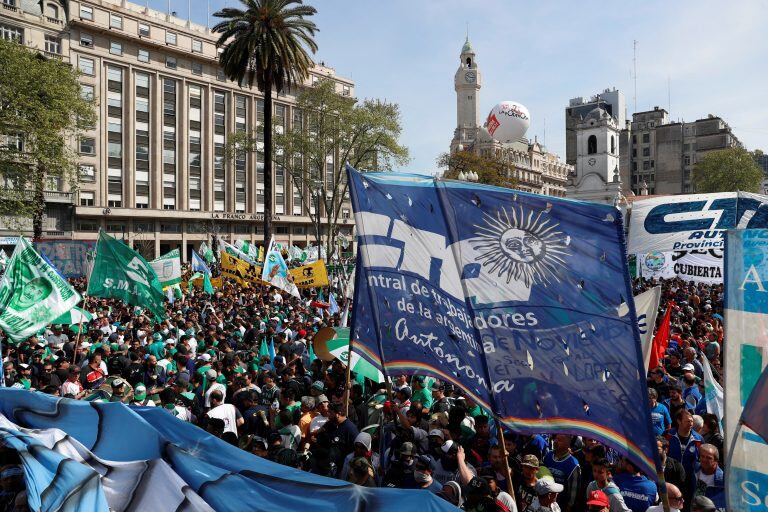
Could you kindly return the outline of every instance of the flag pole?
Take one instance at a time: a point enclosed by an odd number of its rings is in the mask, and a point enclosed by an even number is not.
[[[347,356],[346,381],[345,386],[344,401],[344,405],[345,417],[349,416],[348,415],[351,389],[351,371],[352,361],[353,339],[352,333],[350,332]]]
[[[667,491],[663,468],[657,468],[657,473],[658,487],[663,509],[663,512],[670,512],[670,506]]]
[[[501,449],[504,462],[504,473],[507,485],[507,492],[512,496],[514,496],[514,485],[512,480],[511,469],[509,465],[509,454],[507,451],[503,435],[503,425],[500,418],[496,417],[495,418],[497,425],[497,435],[499,446]],[[664,512],[669,512],[668,510]]]
[[[78,326],[78,331],[76,339],[73,357],[73,365],[76,365],[79,349],[81,336],[82,332],[83,316],[84,315],[80,314],[80,318]],[[86,305],[87,297],[87,290],[83,295],[83,306],[87,306]],[[85,311],[85,307],[83,308]]]

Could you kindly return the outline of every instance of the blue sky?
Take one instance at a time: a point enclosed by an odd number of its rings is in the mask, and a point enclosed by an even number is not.
[[[768,150],[768,40],[764,34],[768,23],[768,0],[734,0],[730,2],[703,0],[579,1],[445,0],[309,0],[319,10],[315,20],[319,28],[317,59],[335,68],[338,74],[354,79],[358,96],[385,99],[400,104],[404,130],[401,142],[410,148],[412,161],[401,170],[425,173],[436,170],[435,158],[449,147],[456,121],[453,81],[467,26],[483,78],[480,100],[481,118],[497,101],[516,100],[530,108],[532,122],[527,136],[543,139],[546,126],[546,147],[564,157],[564,109],[571,97],[591,95],[611,86],[624,91],[630,116],[633,109],[632,42],[638,39],[637,110],[666,107],[671,96],[671,119],[691,121],[712,114],[723,116],[747,148]],[[206,1],[192,0],[192,21],[205,23]],[[188,0],[172,0],[171,9],[186,18]],[[210,0],[212,12],[226,5],[239,5],[235,0]],[[152,0],[149,6],[165,11],[168,1]]]

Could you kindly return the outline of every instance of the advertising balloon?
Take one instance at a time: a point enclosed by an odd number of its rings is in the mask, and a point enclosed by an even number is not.
[[[519,103],[511,101],[504,101],[493,107],[488,116],[484,126],[492,137],[496,140],[500,142],[514,141],[524,136],[530,124],[530,115],[528,109],[523,105]]]

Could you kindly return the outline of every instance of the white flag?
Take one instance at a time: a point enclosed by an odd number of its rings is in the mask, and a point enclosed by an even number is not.
[[[161,285],[164,288],[181,283],[181,262],[179,249],[175,249],[149,263],[157,275]]]
[[[653,337],[653,332],[656,320],[661,293],[661,286],[656,286],[634,297],[635,306],[645,369],[646,374],[648,370]],[[628,307],[625,303],[620,306],[618,315],[623,316],[627,315],[629,311]]]
[[[57,270],[42,258],[25,238],[20,237],[7,266],[6,271],[0,280],[0,326],[12,340],[21,341],[33,335],[39,330],[76,306],[81,300],[80,294],[59,274]]]

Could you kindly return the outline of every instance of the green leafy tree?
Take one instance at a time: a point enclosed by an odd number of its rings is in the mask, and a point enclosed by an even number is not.
[[[274,164],[285,169],[298,193],[304,211],[308,211],[314,228],[316,241],[320,247],[323,228],[326,233],[325,246],[328,258],[332,258],[336,250],[336,238],[342,205],[348,197],[345,163],[363,171],[384,171],[408,162],[408,150],[398,142],[401,132],[399,107],[395,104],[372,100],[361,101],[338,94],[333,80],[322,80],[314,86],[302,89],[297,98],[296,108],[298,113],[290,127],[285,127],[275,134]],[[255,152],[259,146],[256,133],[246,131],[233,134],[229,137],[227,154],[230,158],[239,152]]]
[[[471,151],[459,151],[452,153],[442,153],[437,160],[437,164],[440,168],[445,169],[443,177],[449,179],[458,179],[460,172],[465,174],[473,172],[477,174],[479,183],[508,188],[517,188],[518,182],[514,176],[514,165],[507,160],[479,155]]]
[[[71,145],[81,131],[93,126],[96,120],[93,101],[82,98],[78,78],[78,72],[69,65],[56,59],[47,59],[37,51],[29,49],[17,43],[0,40],[0,139],[0,214],[6,224],[21,227],[21,219],[32,218],[34,240],[40,240],[45,209],[44,191],[52,180],[69,183],[71,191],[77,188],[77,156]]]
[[[742,148],[736,147],[707,153],[695,164],[692,177],[696,192],[703,193],[728,192],[733,191],[760,192],[763,174],[750,153]]]
[[[316,14],[316,8],[302,4],[302,0],[240,0],[245,9],[225,8],[213,15],[224,20],[213,26],[213,32],[221,34],[216,45],[224,49],[218,59],[226,77],[244,86],[252,87],[255,81],[257,87],[264,95],[264,120],[263,131],[265,164],[264,246],[268,244],[272,234],[272,219],[273,211],[272,198],[273,178],[272,173],[273,93],[279,93],[306,80],[313,63],[308,52],[316,52],[317,46],[313,38],[318,29],[314,23],[306,18]]]

